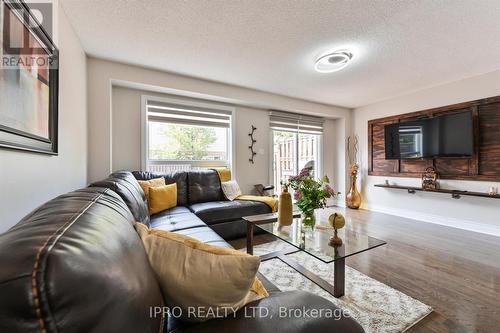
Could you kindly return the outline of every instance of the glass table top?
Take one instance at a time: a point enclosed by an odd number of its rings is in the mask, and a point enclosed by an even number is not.
[[[357,233],[349,229],[348,221],[344,228],[338,230],[338,235],[342,240],[342,245],[338,246],[329,245],[330,237],[334,235],[334,230],[328,225],[328,216],[336,211],[328,208],[324,210],[316,212],[316,225],[314,230],[302,227],[301,218],[294,218],[293,223],[289,226],[283,226],[276,222],[264,222],[254,221],[255,226],[300,249],[326,263],[328,263],[354,255],[377,247],[386,244],[386,242],[363,234]]]

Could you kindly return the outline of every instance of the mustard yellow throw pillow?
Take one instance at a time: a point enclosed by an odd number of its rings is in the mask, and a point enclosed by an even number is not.
[[[151,229],[141,223],[136,223],[135,227],[141,238],[148,256],[150,264],[155,272],[166,302],[169,306],[182,308],[182,318],[193,321],[202,321],[233,313],[248,303],[268,296],[268,293],[256,276],[260,263],[260,258],[236,250],[205,244],[190,237],[169,232]]]
[[[149,180],[139,180],[138,182],[145,194],[146,198],[150,199],[149,198],[149,188],[152,187],[162,186],[166,185],[165,180],[163,177],[159,177],[161,178],[157,178]]]
[[[177,187],[176,183],[167,185],[154,187],[149,187],[149,211],[150,215],[152,215],[171,208],[176,207],[177,203]]]

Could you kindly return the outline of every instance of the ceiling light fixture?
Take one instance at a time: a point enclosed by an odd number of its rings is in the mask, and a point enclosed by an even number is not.
[[[329,53],[318,58],[315,63],[315,70],[321,73],[329,73],[333,72],[338,71],[344,68],[349,64],[353,57],[353,54],[348,50],[339,50]]]

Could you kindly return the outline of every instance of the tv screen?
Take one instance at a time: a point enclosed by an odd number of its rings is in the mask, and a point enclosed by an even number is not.
[[[472,115],[470,111],[456,113],[418,120],[398,123],[385,126],[385,147],[386,159],[420,159],[443,158],[470,158],[473,154],[473,134]]]

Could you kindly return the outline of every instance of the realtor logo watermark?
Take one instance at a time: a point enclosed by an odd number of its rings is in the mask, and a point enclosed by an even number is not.
[[[58,64],[56,59],[52,54],[51,48],[47,42],[46,36],[52,39],[54,32],[54,3],[50,0],[36,1],[38,0],[25,1],[26,6],[16,0],[0,0],[0,68],[5,69],[13,69],[56,68]]]
[[[330,308],[321,308],[295,307],[288,307],[280,306],[277,312],[275,308],[272,312],[266,307],[255,307],[249,306],[242,309],[231,307],[187,307],[187,310],[180,307],[154,306],[149,308],[149,318],[164,318],[168,317],[179,318],[187,318],[193,320],[207,318],[223,318],[241,316],[245,318],[296,318],[309,318],[313,319],[328,318],[336,320],[350,317],[350,312],[344,309]]]

